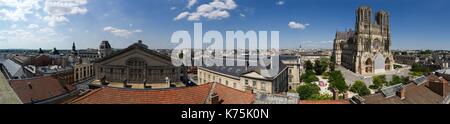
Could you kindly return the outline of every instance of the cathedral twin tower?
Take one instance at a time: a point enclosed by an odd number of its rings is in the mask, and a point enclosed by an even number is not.
[[[371,8],[366,6],[362,6],[357,9],[356,14],[356,19],[355,32],[351,29],[343,32],[336,32],[336,37],[334,42],[333,57],[336,65],[340,65],[354,72],[359,74],[366,75],[378,74],[393,70],[393,65],[394,61],[393,56],[390,50],[391,46],[390,28],[389,19],[389,13],[382,10],[376,13],[375,20],[376,21],[372,21],[372,12]]]

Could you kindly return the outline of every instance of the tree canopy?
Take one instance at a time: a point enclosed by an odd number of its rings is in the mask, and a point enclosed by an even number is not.
[[[368,89],[366,85],[363,81],[357,80],[359,81],[355,81],[355,82],[350,89],[350,91],[351,91],[358,94],[358,95],[363,96],[370,95],[371,93],[369,89]]]
[[[340,93],[343,93],[347,91],[348,90],[348,86],[345,81],[345,79],[340,71],[333,71],[331,72],[330,73],[329,79],[330,87],[330,88],[334,88],[338,89]]]
[[[325,58],[320,58],[322,59],[315,60],[314,67],[314,69],[316,73],[316,75],[321,75],[328,70],[329,65],[330,61],[329,59]]]
[[[319,80],[316,76],[314,72],[311,70],[306,70],[306,71],[300,78],[300,80],[306,83],[311,83],[316,81],[320,81]]]
[[[401,77],[397,75],[393,75],[392,81],[390,82],[389,82],[388,86],[390,86],[400,84],[407,84],[409,80],[407,77]]]
[[[313,84],[307,83],[307,84],[299,86],[297,89],[298,94],[299,92],[300,99],[304,100],[314,98],[314,96],[320,95],[320,87],[315,84]]]
[[[386,85],[387,85],[388,81],[387,83],[386,76],[384,75],[379,75],[381,76],[377,76],[373,77],[373,85],[370,86],[371,89],[379,89]]]

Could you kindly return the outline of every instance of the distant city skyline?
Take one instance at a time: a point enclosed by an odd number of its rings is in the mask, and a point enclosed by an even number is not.
[[[216,30],[221,32],[242,30],[243,31],[253,30],[258,31],[280,31],[280,48],[297,48],[301,46],[306,49],[317,48],[326,48],[331,49],[336,31],[343,31],[349,28],[354,29],[356,8],[363,5],[371,6],[373,12],[383,9],[389,12],[391,16],[392,49],[418,49],[449,50],[450,16],[445,16],[450,10],[450,0],[395,0],[344,0],[340,1],[330,0],[206,0],[83,0],[0,0],[0,49],[51,49],[55,47],[59,49],[71,49],[72,43],[76,43],[77,49],[98,48],[102,40],[109,40],[113,48],[122,49],[142,39],[151,48],[157,49],[172,48],[177,44],[170,44],[170,37],[175,31],[186,30],[192,33],[194,24],[198,22],[203,23],[204,32],[210,30]]]

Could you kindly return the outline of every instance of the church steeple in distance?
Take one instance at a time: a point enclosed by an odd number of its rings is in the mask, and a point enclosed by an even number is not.
[[[72,54],[77,55],[78,53],[76,49],[75,42],[73,42],[72,49]]]
[[[72,51],[76,51],[75,41],[74,43],[73,41]]]

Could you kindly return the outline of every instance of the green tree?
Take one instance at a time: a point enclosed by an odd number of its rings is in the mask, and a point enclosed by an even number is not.
[[[379,75],[381,76],[377,76],[373,77],[373,85],[370,86],[371,89],[379,89],[383,87],[385,85],[387,85],[388,81],[387,83],[386,76],[384,75]]]
[[[326,58],[320,58],[322,59],[315,60],[314,67],[314,69],[316,73],[316,75],[321,75],[325,72],[327,71],[328,67],[330,62],[329,62],[330,60]]]
[[[414,64],[413,64],[411,69],[412,73],[419,76],[424,74],[428,74],[433,71],[432,70],[430,67],[427,67],[423,65],[416,63]]]
[[[314,66],[312,62],[309,60],[307,61],[306,61],[305,65],[305,69],[306,71],[310,70],[313,71],[314,70]]]
[[[355,82],[350,89],[350,91],[351,91],[360,95],[360,96],[364,96],[369,95],[371,94],[370,90],[369,90],[366,85],[363,81],[357,80],[359,81],[355,81]]]
[[[393,75],[392,81],[388,83],[390,84],[387,86],[390,86],[400,84],[407,84],[409,80],[409,79],[405,77],[401,77],[397,75]]]
[[[312,96],[315,95],[320,94],[320,87],[315,84],[304,84],[306,85],[302,85],[297,88],[297,92],[299,93],[300,99],[305,100],[313,98]]]
[[[329,65],[330,67],[330,71],[335,71],[335,70],[336,66],[335,68],[336,64],[335,66],[336,62],[336,56],[333,55],[331,58]]]
[[[338,89],[340,93],[343,93],[347,91],[348,90],[348,86],[345,81],[345,79],[340,71],[333,71],[331,72],[330,73],[329,81],[330,85],[330,88],[334,88]]]
[[[319,80],[316,76],[314,72],[311,70],[307,70],[300,78],[300,80],[306,83],[311,83],[316,81],[320,81]]]

